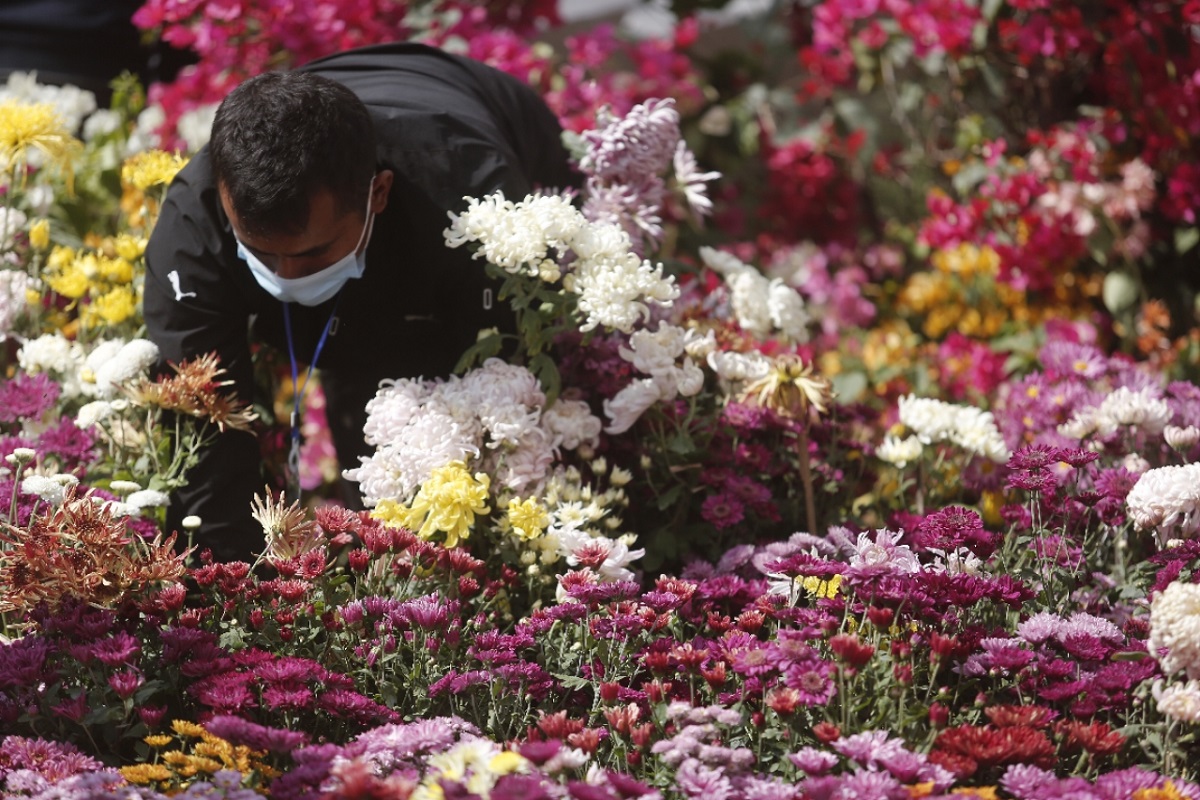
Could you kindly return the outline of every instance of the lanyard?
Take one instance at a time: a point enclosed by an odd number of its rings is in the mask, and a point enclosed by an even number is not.
[[[336,302],[329,318],[326,323],[316,346],[303,382],[299,381],[298,368],[295,352],[290,314],[290,302],[283,303],[285,330],[290,361],[293,392],[293,408],[290,419],[291,443],[287,466],[287,490],[296,501],[301,497],[300,482],[300,451],[301,439],[300,422],[303,398],[307,388],[308,381],[316,367],[318,359],[336,320],[337,303]]]

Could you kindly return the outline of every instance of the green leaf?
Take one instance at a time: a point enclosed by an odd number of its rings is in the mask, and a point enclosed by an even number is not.
[[[681,485],[676,485],[667,491],[659,495],[656,500],[656,505],[659,510],[665,510],[674,506],[678,501],[683,492],[684,487]]]
[[[1175,230],[1175,248],[1177,253],[1182,254],[1186,253],[1196,246],[1200,239],[1200,229],[1193,227],[1188,228],[1183,228]]]

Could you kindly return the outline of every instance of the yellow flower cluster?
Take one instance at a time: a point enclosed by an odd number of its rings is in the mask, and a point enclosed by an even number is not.
[[[133,229],[151,230],[158,215],[162,195],[175,176],[189,161],[185,157],[159,150],[150,150],[135,154],[125,161],[121,170],[122,195],[120,205]],[[156,187],[162,187],[151,192]]]
[[[27,103],[12,100],[0,103],[0,168],[15,175],[17,170],[29,162],[31,152],[38,152],[47,163],[56,167],[63,173],[70,191],[72,178],[72,157],[81,150],[83,144],[68,131],[62,118],[51,104]]]
[[[530,762],[518,753],[507,750],[499,750],[494,743],[483,740],[470,740],[459,743],[449,750],[429,758],[430,771],[424,781],[412,793],[410,800],[445,800],[443,782],[462,783],[469,793],[486,798],[500,777],[518,772],[528,771]]]
[[[415,532],[423,539],[430,540],[440,532],[445,534],[445,547],[450,548],[457,546],[461,540],[469,538],[476,516],[489,513],[488,496],[490,477],[484,473],[470,474],[463,462],[453,462],[434,471],[422,485],[410,507],[388,500],[380,501],[372,515],[389,526],[406,528]]]
[[[541,536],[550,524],[550,517],[545,508],[537,498],[532,497],[522,501],[515,498],[508,502],[506,520],[509,527],[516,536],[523,541],[531,541]]]
[[[798,579],[801,585],[810,597],[826,599],[832,599],[836,597],[840,588],[841,574],[834,574],[827,580],[823,580],[815,576],[806,576],[802,580]]]
[[[172,722],[172,729],[180,743],[180,749],[164,750],[176,740],[170,735],[149,735],[142,740],[158,751],[156,762],[121,767],[120,772],[129,783],[140,785],[158,784],[164,787],[185,787],[189,781],[199,776],[209,776],[221,770],[233,770],[246,775],[254,774],[267,779],[279,776],[279,771],[262,760],[267,754],[263,751],[255,751],[246,746],[235,745],[208,732],[201,726],[191,722],[177,719]]]
[[[46,261],[42,276],[45,287],[55,295],[73,301],[68,308],[77,314],[80,325],[87,329],[117,326],[128,322],[135,329],[139,324],[140,287],[144,274],[142,256],[145,246],[145,239],[126,234],[100,240],[92,247],[77,249],[59,246],[52,249]]]
[[[125,186],[142,191],[146,190],[154,186],[170,184],[178,172],[188,163],[188,159],[176,153],[170,153],[160,150],[148,150],[134,155],[125,161],[121,170],[121,181]]]

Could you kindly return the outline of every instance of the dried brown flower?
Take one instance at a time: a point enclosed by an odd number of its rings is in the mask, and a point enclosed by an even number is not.
[[[147,542],[129,531],[123,519],[115,517],[110,507],[88,495],[78,496],[72,487],[62,505],[45,514],[33,517],[26,529],[6,523],[0,524],[0,612],[29,610],[43,601],[55,609],[68,598],[75,598],[94,605],[112,607],[131,597],[143,594],[160,585],[178,582],[185,573],[186,553],[175,552],[175,535]]]
[[[288,506],[282,493],[277,499],[272,497],[270,490],[265,489],[265,500],[256,495],[252,504],[252,517],[262,525],[266,541],[265,559],[272,562],[282,561],[297,558],[328,543],[314,520],[310,519],[305,509],[301,507],[298,500]]]
[[[218,380],[227,371],[219,366],[219,359],[214,352],[172,365],[176,375],[161,377],[153,381],[145,378],[131,386],[121,388],[132,402],[142,407],[151,406],[205,420],[217,425],[221,431],[229,429],[246,431],[257,417],[248,405],[240,403],[235,394],[226,393],[221,389],[232,384],[231,380]]]
[[[749,384],[740,395],[741,401],[755,404],[767,408],[781,416],[801,420],[807,420],[812,409],[818,414],[826,413],[833,397],[832,386],[826,378],[814,374],[812,364],[805,364],[799,357],[792,354],[785,354],[775,358],[767,375]]]

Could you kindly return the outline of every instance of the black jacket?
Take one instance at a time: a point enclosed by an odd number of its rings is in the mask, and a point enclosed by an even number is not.
[[[478,62],[417,44],[388,44],[339,53],[302,67],[345,84],[363,100],[376,122],[379,166],[396,173],[386,210],[375,220],[363,278],[349,281],[336,299],[314,308],[291,304],[296,359],[307,363],[336,301],[337,319],[318,361],[331,429],[343,469],[358,466],[358,457],[371,453],[361,437],[366,404],[383,378],[446,376],[481,328],[505,324],[507,312],[499,307],[481,261],[471,259],[468,249],[447,249],[443,236],[451,212],[465,209],[464,197],[479,197],[502,189],[507,197],[519,200],[535,187],[562,188],[579,183],[560,140],[561,130],[553,114],[530,88],[512,77]],[[253,397],[251,341],[261,341],[287,352],[281,303],[260,288],[237,252],[233,233],[220,205],[206,147],[198,152],[172,183],[148,247],[144,305],[148,334],[168,363],[216,350],[241,400]],[[262,546],[262,530],[249,515],[252,497],[263,489],[259,451],[253,436],[226,432],[209,450],[172,502],[168,521],[176,526],[185,515],[196,514],[204,520],[196,540],[222,558],[245,557]]]

